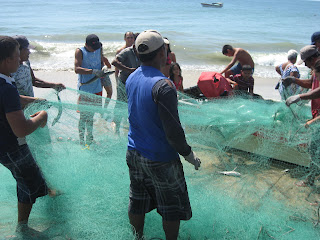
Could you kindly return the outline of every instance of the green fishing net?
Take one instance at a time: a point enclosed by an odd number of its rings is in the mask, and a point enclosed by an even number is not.
[[[319,218],[319,207],[313,203],[319,202],[318,181],[311,187],[299,188],[294,183],[310,175],[310,162],[320,170],[316,156],[312,160],[309,153],[310,141],[317,141],[318,124],[304,128],[304,124],[311,116],[310,107],[304,104],[287,106],[282,102],[275,102],[241,95],[211,100],[197,100],[179,92],[179,114],[188,142],[202,162],[201,170],[197,171],[182,158],[193,214],[191,220],[181,222],[179,239],[320,239]],[[41,239],[133,239],[127,213],[129,198],[129,177],[125,158],[127,146],[128,116],[126,103],[110,100],[94,95],[82,93],[90,100],[88,105],[78,104],[79,91],[67,89],[57,94],[53,90],[45,94],[46,102],[37,102],[30,105],[25,109],[26,117],[39,110],[46,110],[49,116],[47,127],[37,130],[27,137],[28,144],[50,187],[59,190],[62,194],[54,198],[48,196],[37,199],[30,217],[29,226],[41,232]],[[10,172],[0,165],[0,239],[26,239],[15,232],[17,211],[16,184]],[[78,128],[80,111],[94,114],[93,127],[93,141],[90,146],[80,145]],[[146,239],[165,239],[161,218],[155,210],[146,215],[145,232]],[[235,170],[240,176],[227,172]],[[100,101],[106,106],[97,106]]]

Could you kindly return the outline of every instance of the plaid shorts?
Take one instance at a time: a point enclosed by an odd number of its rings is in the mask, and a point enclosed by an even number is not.
[[[101,83],[103,87],[107,87],[112,86],[112,84],[109,76],[108,75],[106,76],[99,79],[101,79]]]
[[[16,150],[9,152],[0,152],[0,163],[10,170],[17,183],[17,198],[20,203],[35,203],[36,199],[37,198],[48,194],[48,188],[40,170],[35,161],[31,153],[27,144],[19,146]]]
[[[129,213],[140,215],[147,213],[156,208],[158,213],[162,216],[163,220],[168,221],[188,220],[192,217],[192,213],[182,165],[179,159],[175,161],[165,162],[158,162],[152,161],[144,157],[134,150],[128,150],[126,156],[127,164],[129,168],[130,180],[130,192]]]

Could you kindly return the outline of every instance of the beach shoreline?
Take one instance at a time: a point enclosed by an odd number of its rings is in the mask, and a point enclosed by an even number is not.
[[[78,76],[75,72],[71,71],[63,71],[59,70],[55,71],[49,70],[51,71],[35,70],[34,73],[36,77],[40,79],[45,81],[57,83],[59,82],[64,84],[68,88],[77,89],[77,82]],[[254,93],[261,95],[265,99],[271,99],[277,101],[281,101],[280,95],[278,91],[274,89],[279,79],[277,78],[269,78],[257,77],[253,76],[255,80]],[[184,80],[184,88],[188,88],[197,85],[198,78],[203,70],[187,70],[182,68],[182,72]],[[42,89],[34,87],[35,95],[37,97],[42,97],[47,91],[51,91],[53,89]],[[116,99],[116,86],[115,75],[110,76],[113,88],[113,92],[112,99]],[[106,95],[105,91],[103,91],[104,98]]]

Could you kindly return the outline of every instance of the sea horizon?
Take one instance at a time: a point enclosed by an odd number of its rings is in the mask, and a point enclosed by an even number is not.
[[[203,8],[200,1],[185,0],[177,2],[162,0],[158,2],[151,2],[144,0],[138,2],[121,0],[105,1],[100,0],[94,1],[83,0],[75,1],[65,1],[15,0],[8,2],[0,0],[3,10],[0,31],[0,35],[25,35],[35,47],[30,56],[32,67],[36,70],[72,71],[74,64],[74,53],[76,49],[83,46],[87,35],[93,33],[98,35],[104,47],[104,53],[111,63],[115,55],[116,50],[124,44],[123,36],[126,31],[140,32],[147,29],[156,29],[164,36],[169,38],[172,51],[176,53],[177,59],[183,69],[189,70],[220,71],[232,60],[221,53],[222,46],[226,44],[246,49],[252,56],[255,62],[255,77],[274,78],[279,76],[274,70],[275,66],[285,61],[288,50],[293,49],[298,51],[304,46],[309,44],[312,33],[320,29],[315,23],[320,21],[320,15],[317,10],[320,6],[320,1],[310,0],[277,1],[273,0],[258,2],[251,0],[242,1],[238,0],[224,2],[223,8]],[[299,68],[305,76],[308,68],[300,64]]]

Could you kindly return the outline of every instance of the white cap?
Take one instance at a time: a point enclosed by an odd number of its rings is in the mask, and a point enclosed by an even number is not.
[[[308,45],[304,47],[300,50],[300,53],[301,59],[298,64],[302,64],[304,61],[318,52],[316,46],[314,45]]]
[[[156,50],[161,47],[164,43],[164,41],[160,33],[154,30],[147,30],[140,33],[135,42],[135,46],[138,53],[139,54],[147,54],[152,52]]]

